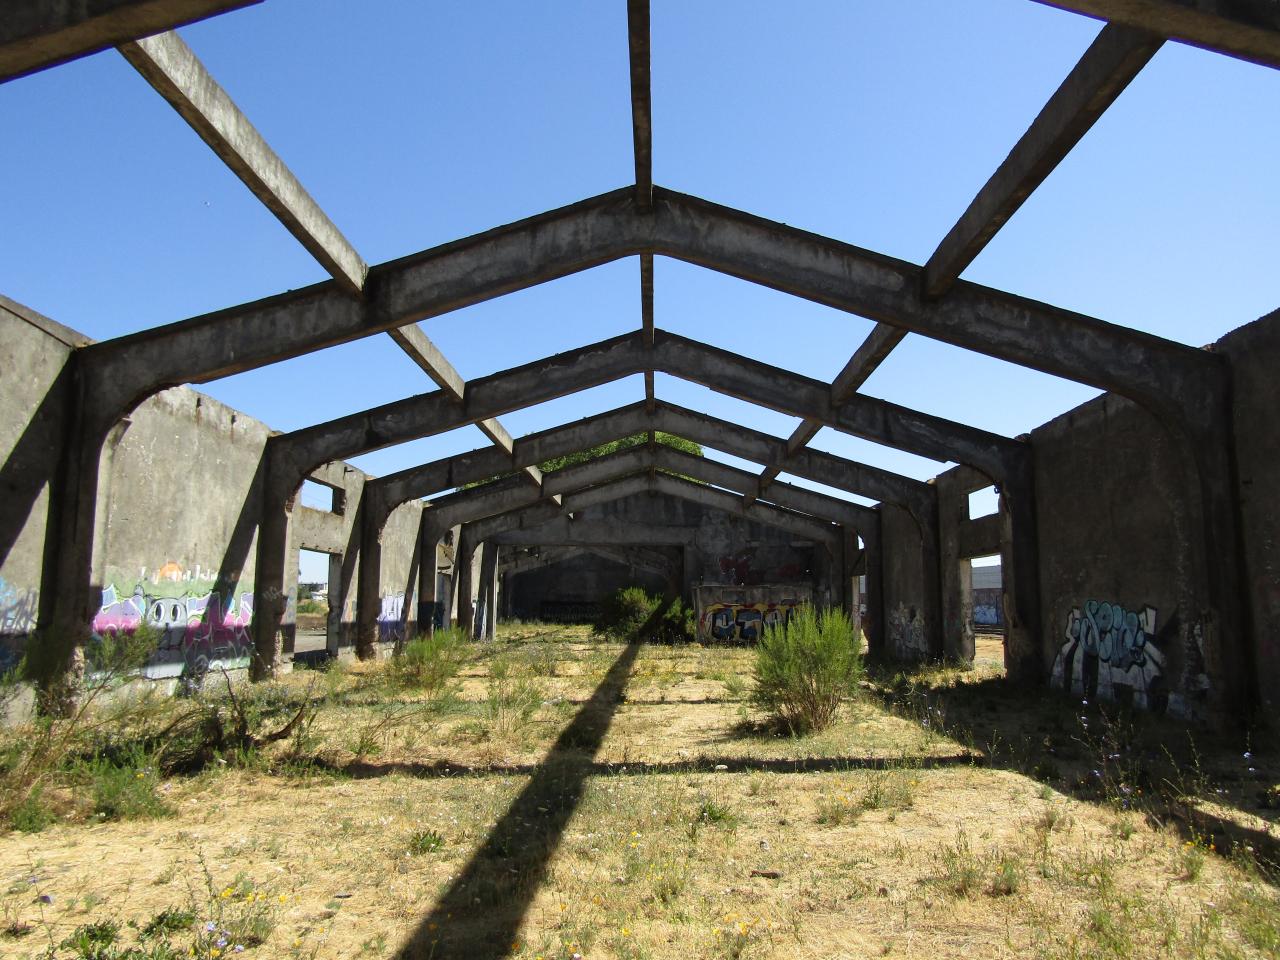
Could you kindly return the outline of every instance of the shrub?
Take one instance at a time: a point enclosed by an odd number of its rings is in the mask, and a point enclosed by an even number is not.
[[[649,593],[640,587],[628,587],[615,592],[602,602],[600,616],[593,628],[593,632],[626,642],[641,640],[664,642],[679,642],[694,639],[695,633],[694,612],[678,599],[669,601]]]
[[[457,628],[452,628],[418,636],[408,643],[392,662],[392,668],[397,678],[405,685],[421,688],[432,694],[442,692],[447,684],[457,673],[461,665],[465,649],[465,632]]]
[[[105,820],[146,819],[168,816],[172,811],[157,793],[159,778],[154,760],[138,747],[119,758],[97,757],[83,763],[83,769],[91,784],[94,812]]]
[[[771,714],[795,735],[823,729],[831,724],[842,698],[854,694],[863,671],[860,653],[855,645],[852,625],[842,610],[831,608],[819,612],[809,605],[798,607],[788,622],[765,632],[757,645],[754,669],[755,687],[752,697],[754,703]]]

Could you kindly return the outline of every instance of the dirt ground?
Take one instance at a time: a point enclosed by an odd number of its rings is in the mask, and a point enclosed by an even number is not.
[[[1152,744],[1189,738],[1184,728],[1119,719],[1041,691],[1026,695],[1003,684],[999,638],[980,637],[974,669],[874,674],[832,729],[803,738],[776,734],[750,703],[751,649],[598,643],[584,629],[514,625],[494,643],[473,648],[451,695],[433,700],[390,682],[381,663],[293,673],[281,686],[320,705],[306,735],[192,775],[160,777],[155,788],[168,816],[100,822],[90,816],[0,838],[1,957],[92,956],[64,944],[95,921],[116,920],[122,951],[164,910],[188,909],[198,924],[260,931],[262,943],[197,941],[192,956],[286,957],[644,958],[1273,957],[1280,956],[1280,906],[1267,866],[1277,838],[1273,756],[1197,732],[1195,777],[1161,771]]]

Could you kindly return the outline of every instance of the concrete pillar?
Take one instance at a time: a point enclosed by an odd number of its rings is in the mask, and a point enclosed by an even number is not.
[[[694,588],[701,580],[701,556],[696,547],[686,544],[683,548],[681,594],[682,598],[686,604],[692,605],[694,600]]]
[[[474,615],[473,598],[473,578],[472,574],[473,562],[476,545],[472,543],[468,531],[464,527],[458,537],[454,566],[454,578],[457,594],[457,625],[467,637],[473,636]]]
[[[290,473],[273,468],[268,447],[268,461],[263,491],[263,513],[258,535],[255,572],[253,632],[255,652],[250,666],[250,678],[256,681],[273,679],[279,673],[281,657],[280,632],[287,606],[286,564],[290,548],[292,504],[299,483],[292,482]]]
[[[330,657],[335,657],[339,654],[342,626],[342,615],[345,603],[345,595],[343,585],[343,557],[339,554],[329,554],[328,559],[328,599],[329,609],[326,621],[326,650]]]
[[[1040,643],[1039,554],[1033,478],[1029,453],[1020,469],[1010,470],[1000,491],[1000,508],[1002,519],[1001,551],[1005,639],[1005,664],[1008,678],[1015,683],[1033,685],[1039,684],[1047,671]]]
[[[480,574],[483,603],[483,625],[478,631],[478,637],[491,641],[496,640],[496,628],[498,605],[497,601],[498,573],[498,559],[499,549],[497,543],[485,542],[482,548],[481,570]]]
[[[441,599],[439,595],[438,552],[440,536],[428,523],[425,514],[420,529],[419,605],[418,616],[419,632],[431,636],[435,631],[435,623],[436,609]]]
[[[357,594],[357,622],[356,655],[361,661],[376,657],[379,638],[379,618],[381,611],[381,534],[389,513],[367,487],[362,499],[360,520],[362,527]]]
[[[972,620],[972,567],[968,560],[960,556],[959,525],[968,520],[968,497],[973,479],[967,481],[953,470],[936,477],[935,485],[938,497],[938,522],[940,538],[941,612],[945,655],[948,659],[971,662],[975,654],[975,643]]]
[[[841,543],[842,549],[840,582],[841,606],[850,620],[856,637],[861,628],[860,603],[857,572],[862,556],[858,543],[858,533],[847,527],[842,529]]]
[[[869,525],[860,532],[864,543],[867,610],[862,626],[868,647],[868,657],[883,660],[886,654],[885,641],[885,616],[883,592],[883,554],[880,524]]]
[[[941,660],[945,655],[945,634],[942,602],[940,528],[937,509],[936,493],[929,508],[919,511],[910,511],[920,530],[921,598],[929,656],[930,660]]]

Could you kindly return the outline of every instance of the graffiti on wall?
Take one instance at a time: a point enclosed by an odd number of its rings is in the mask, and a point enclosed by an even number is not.
[[[996,626],[1000,625],[1002,620],[999,607],[994,604],[975,604],[973,608],[973,622],[975,625],[990,626]]]
[[[922,613],[914,606],[909,606],[900,602],[896,608],[890,611],[887,618],[889,645],[895,656],[903,659],[926,658],[929,654],[926,636],[925,623]]]
[[[149,573],[143,568],[136,579],[117,579],[103,588],[101,605],[90,626],[98,638],[122,632],[131,633],[143,624],[159,632],[158,648],[149,665],[155,667],[180,663],[184,671],[199,676],[211,669],[246,667],[253,650],[251,631],[253,612],[252,585],[235,579],[228,583],[218,580],[216,572],[197,566],[193,572],[170,560]]]
[[[758,640],[763,631],[784,624],[789,621],[794,611],[803,601],[792,599],[786,599],[772,603],[716,603],[710,605],[703,611],[698,634],[720,641],[735,641],[752,642]]]
[[[718,560],[720,570],[727,578],[726,582],[735,585],[744,585],[755,582],[759,582],[761,578],[753,576],[751,567],[756,551],[755,547],[747,547],[733,554],[720,556]]]
[[[405,638],[405,620],[404,616],[405,594],[399,594],[386,596],[381,598],[378,619],[379,641],[384,642],[402,642]]]
[[[0,671],[8,671],[21,659],[23,643],[26,636],[36,629],[39,595],[37,590],[18,588],[0,577]]]
[[[1055,659],[1052,676],[1054,685],[1087,698],[1127,701],[1137,707],[1162,712],[1168,705],[1168,693],[1164,677],[1165,657],[1155,643],[1157,610],[1147,605],[1140,611],[1128,610],[1119,604],[1088,599],[1082,607],[1073,608],[1067,618],[1063,642]]]

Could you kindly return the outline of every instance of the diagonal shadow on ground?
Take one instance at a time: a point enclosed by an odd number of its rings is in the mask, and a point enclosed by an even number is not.
[[[565,829],[582,798],[587,780],[597,771],[594,762],[619,704],[641,645],[632,642],[622,651],[584,706],[569,723],[508,810],[398,954],[398,960],[439,960],[456,957],[471,960],[498,960],[509,955],[520,924],[541,883]]]

